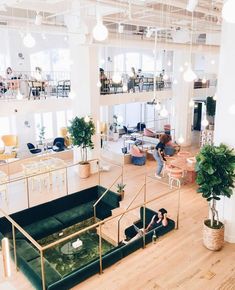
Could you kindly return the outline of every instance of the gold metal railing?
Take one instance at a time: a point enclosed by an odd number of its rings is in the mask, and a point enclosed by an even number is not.
[[[157,196],[147,201],[146,198],[146,192],[144,193],[145,197],[143,202],[131,208],[130,207],[122,212],[109,217],[105,219],[71,234],[65,237],[63,237],[51,243],[44,246],[39,245],[37,241],[35,240],[19,225],[2,209],[0,207],[0,211],[3,215],[12,225],[13,236],[14,256],[15,264],[17,269],[17,258],[16,237],[14,231],[16,227],[40,252],[41,267],[42,287],[43,290],[46,290],[46,276],[44,262],[45,264],[44,257],[44,251],[62,243],[76,237],[85,232],[89,230],[98,228],[99,238],[99,253],[100,275],[103,271],[102,260],[102,227],[105,223],[122,216],[127,213],[136,209],[140,209],[139,208],[144,206],[143,221],[145,224],[145,209],[146,205],[158,199],[167,195],[172,194],[178,190],[178,189],[171,189],[167,192],[159,196]],[[143,245],[145,248],[145,235],[143,235]],[[142,190],[145,186],[146,191],[146,177],[145,175],[145,184],[141,188]],[[177,217],[180,215],[177,211]],[[178,209],[179,211],[179,206]]]

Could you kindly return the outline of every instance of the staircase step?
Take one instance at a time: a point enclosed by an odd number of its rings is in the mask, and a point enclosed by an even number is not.
[[[113,245],[116,246],[118,245],[118,221],[120,217],[117,217],[112,220],[105,223],[102,227],[102,238],[104,239]],[[125,236],[124,232],[126,228],[133,224],[133,222],[137,221],[139,218],[138,216],[130,212],[127,212],[122,218],[120,224],[120,235],[119,239],[120,241],[124,239],[126,237]],[[117,208],[112,211],[114,215],[122,212],[126,210],[123,208]]]

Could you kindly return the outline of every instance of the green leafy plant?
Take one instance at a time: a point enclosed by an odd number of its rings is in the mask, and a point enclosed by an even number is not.
[[[94,123],[91,119],[87,122],[84,117],[78,118],[80,117],[76,117],[70,121],[70,126],[68,127],[68,131],[70,134],[73,145],[76,146],[80,147],[81,151],[81,163],[83,164],[87,163],[87,150],[88,148],[93,149],[94,145],[92,141],[92,137],[95,133],[95,127]]]
[[[124,189],[126,185],[127,184],[119,183],[115,186],[117,186],[117,192],[120,193],[123,191],[124,191]]]
[[[199,186],[197,192],[201,193],[203,198],[204,198],[208,201],[211,213],[211,218],[206,224],[212,228],[220,228],[223,224],[219,220],[218,212],[216,208],[216,202],[220,200],[221,196],[224,196],[230,198],[233,192],[235,177],[234,171],[235,167],[235,157],[234,150],[223,144],[221,144],[218,146],[208,145],[204,146],[196,157],[196,169],[197,175],[196,182]]]
[[[44,140],[45,140],[45,128],[47,127],[38,125],[37,128],[38,126],[39,132],[39,137],[38,135],[39,139],[39,144],[42,145]]]
[[[208,115],[213,117],[215,116],[216,106],[216,101],[212,98],[214,97],[207,97],[206,106],[206,110]]]

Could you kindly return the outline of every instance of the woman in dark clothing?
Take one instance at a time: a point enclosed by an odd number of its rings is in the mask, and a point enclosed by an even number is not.
[[[160,175],[163,168],[164,162],[166,160],[164,156],[164,152],[165,146],[171,139],[170,135],[164,134],[160,137],[160,141],[157,145],[153,153],[154,158],[157,162],[157,166],[155,176],[156,178],[161,179],[161,175]]]

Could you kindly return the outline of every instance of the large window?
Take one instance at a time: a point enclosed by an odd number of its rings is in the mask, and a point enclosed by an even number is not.
[[[37,142],[39,140],[39,136],[41,128],[44,126],[45,128],[45,138],[46,140],[51,139],[54,137],[53,127],[52,118],[52,112],[48,112],[44,113],[40,113],[42,114],[36,113],[34,117],[35,117],[35,128],[36,138]]]
[[[127,71],[131,71],[131,69],[133,66],[136,70],[137,71],[140,67],[140,54],[138,53],[126,53],[126,69]]]
[[[61,127],[66,127],[71,124],[70,123],[69,121],[72,120],[73,117],[72,110],[69,110],[65,111],[58,111],[56,112],[57,126],[57,133],[59,136],[60,132]]]
[[[10,134],[11,133],[10,128],[10,121],[9,117],[0,117],[0,125],[1,123],[0,130],[0,146],[1,148],[4,147],[4,143],[2,141],[1,137],[4,135]]]

